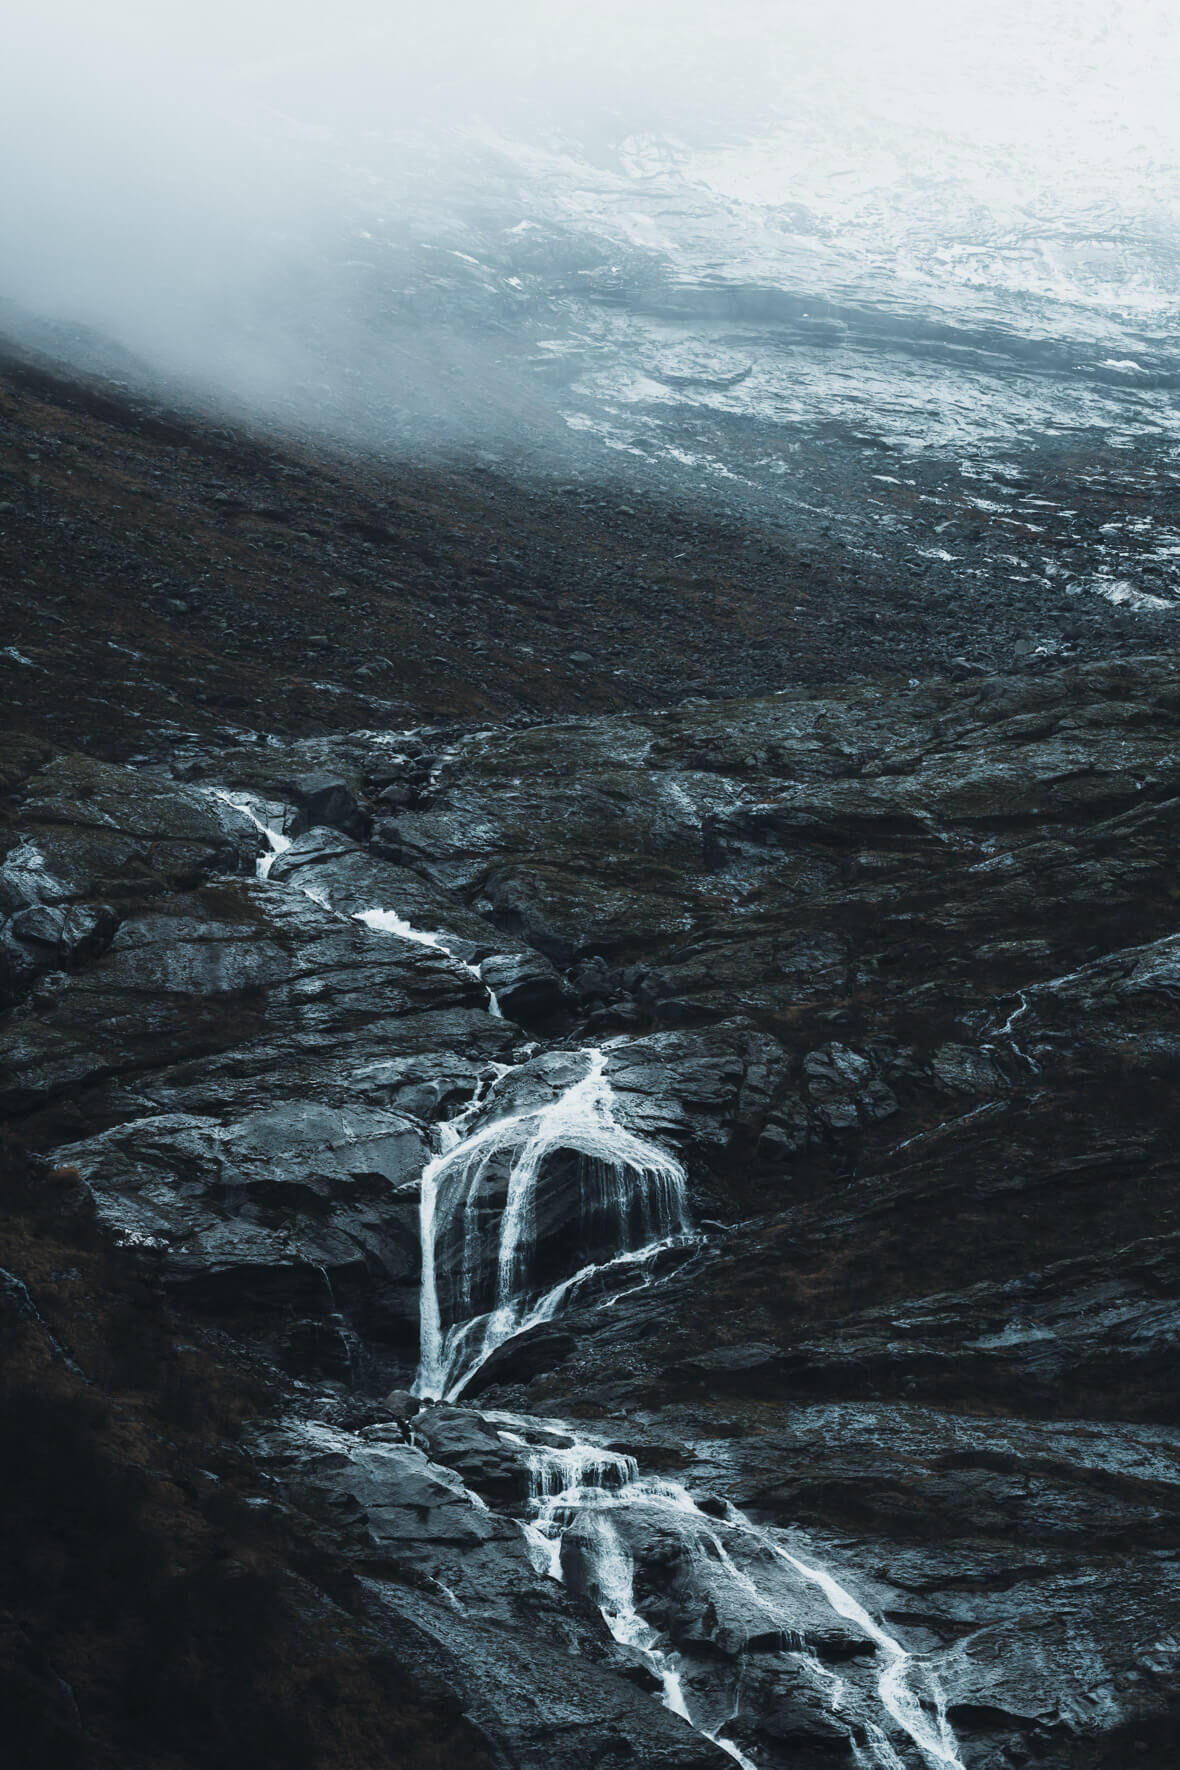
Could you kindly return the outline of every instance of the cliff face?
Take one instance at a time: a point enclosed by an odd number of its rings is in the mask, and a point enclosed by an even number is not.
[[[6,1232],[7,1657],[35,1763],[499,1764],[715,1764],[735,1755],[761,1767],[867,1763],[1120,1767],[1177,1743],[1177,1072],[1180,657],[1161,655],[949,682],[857,684],[538,725],[290,737],[241,746],[200,735],[126,765],[25,736],[5,745],[3,1102],[18,1139]],[[529,1137],[540,1151],[526,1253],[535,1296],[595,1267],[499,1346],[444,1403],[407,1400],[419,1352],[423,1169],[440,1188],[430,1251],[445,1330],[502,1297],[503,1225]],[[589,1184],[578,1154],[605,1174],[682,1169],[695,1228],[635,1267],[610,1258],[652,1236]],[[603,1587],[603,1516],[623,1543],[642,1640]],[[498,1150],[458,1213],[445,1192],[481,1127]],[[576,1501],[545,1511],[549,1457],[583,1458]],[[606,1093],[575,1109],[593,1051]],[[657,1700],[670,1664],[684,1699],[678,1714]]]

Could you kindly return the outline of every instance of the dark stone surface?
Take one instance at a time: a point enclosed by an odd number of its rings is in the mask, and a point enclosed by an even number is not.
[[[246,877],[258,846],[240,813],[156,771],[44,757],[16,797],[0,877],[11,1008],[0,1026],[5,1108],[24,1133],[86,1179],[101,1221],[148,1261],[173,1305],[292,1381],[289,1422],[260,1439],[279,1490],[325,1552],[357,1571],[407,1666],[435,1656],[506,1765],[608,1762],[629,1738],[650,1764],[719,1763],[719,1754],[652,1701],[650,1672],[609,1638],[595,1610],[590,1513],[570,1526],[561,1589],[537,1575],[521,1544],[529,1465],[492,1412],[379,1399],[409,1385],[416,1355],[418,1178],[446,1120],[486,1089],[479,1124],[554,1101],[601,1043],[618,1124],[680,1156],[708,1243],[577,1292],[560,1316],[499,1349],[472,1387],[484,1409],[574,1425],[684,1485],[746,1579],[719,1580],[717,1551],[641,1499],[620,1510],[642,1610],[680,1659],[687,1692],[767,1770],[852,1761],[849,1729],[874,1701],[881,1652],[807,1584],[735,1529],[733,1507],[830,1572],[939,1676],[968,1770],[1026,1765],[1119,1770],[1139,1742],[1162,1752],[1180,1711],[1176,1401],[1180,965],[1174,863],[1180,784],[1177,660],[1167,657],[906,688],[851,687],[526,730],[482,729],[406,752],[362,735],[205,754],[203,782],[247,788],[293,828],[289,783],[312,773],[347,784],[362,817],[395,778],[409,782],[373,846],[326,827],[301,834],[264,881]],[[547,1283],[613,1251],[610,1227],[582,1211],[579,1162],[558,1149],[544,1166],[536,1213],[536,1274]],[[445,940],[456,955],[355,921],[373,907]],[[501,1161],[473,1209],[492,1229],[507,1185]],[[491,1305],[495,1242],[489,1234],[471,1294]],[[829,1673],[845,1681],[845,1711],[822,1697]],[[497,1021],[471,963],[503,998]]]
[[[503,946],[515,947],[464,904],[462,900],[422,879],[419,875],[381,858],[378,853],[340,834],[320,828],[303,833],[274,862],[269,877],[313,895],[342,914],[354,917],[369,909],[391,910],[419,932],[437,934],[452,951],[469,960],[480,960]],[[519,955],[523,963],[536,963],[536,957],[526,951]]]
[[[561,1015],[566,1006],[566,996],[558,973],[542,955],[530,951],[495,954],[484,958],[480,965],[480,975],[496,996],[502,1010],[507,1017],[528,1028],[544,1028]]]
[[[464,1397],[476,1397],[495,1385],[526,1383],[539,1374],[550,1371],[566,1361],[576,1349],[576,1339],[565,1328],[544,1321],[526,1329],[496,1349],[466,1384],[463,1391]]]
[[[477,1505],[455,1470],[430,1460],[426,1449],[386,1440],[386,1427],[352,1435],[300,1421],[258,1445],[291,1495],[315,1517],[333,1545],[344,1539],[364,1573],[375,1605],[398,1625],[410,1669],[425,1661],[462,1694],[464,1711],[507,1763],[525,1770],[546,1770],[556,1760],[580,1770],[611,1761],[638,1760],[659,1770],[722,1770],[727,1757],[621,1676],[619,1658],[585,1610],[550,1582],[538,1583],[515,1522]],[[454,1452],[457,1468],[468,1459],[470,1440],[487,1438],[477,1423],[453,1418],[449,1434],[436,1421],[438,1442]],[[433,1453],[429,1432],[434,1408],[415,1421],[415,1435]]]
[[[365,834],[366,823],[349,783],[324,772],[297,776],[290,784],[290,792],[310,827],[331,827],[352,835]]]

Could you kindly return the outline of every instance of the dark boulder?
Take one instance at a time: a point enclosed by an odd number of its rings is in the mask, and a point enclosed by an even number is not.
[[[565,1000],[561,978],[549,961],[535,952],[492,954],[480,964],[480,977],[495,996],[502,1011],[507,1018],[527,1027],[547,1024],[563,1011]]]
[[[471,1409],[442,1403],[425,1405],[412,1423],[413,1442],[422,1445],[434,1461],[458,1471],[465,1482],[486,1498],[503,1503],[516,1503],[526,1498],[529,1487],[527,1460],[518,1444],[506,1443],[495,1425]]]
[[[317,772],[296,777],[290,784],[292,794],[311,827],[326,826],[338,829],[359,839],[367,833],[368,821],[362,813],[351,788],[346,781],[330,773]]]
[[[429,1153],[422,1128],[400,1115],[374,1108],[337,1109],[295,1099],[240,1117],[229,1128],[210,1117],[171,1114],[138,1120],[61,1151],[62,1158],[81,1171],[95,1199],[99,1215],[125,1244],[156,1249],[166,1283],[195,1309],[239,1320],[287,1311],[306,1324],[283,1342],[287,1367],[346,1370],[339,1313],[344,1308],[374,1342],[412,1348],[418,1329],[418,1261],[416,1207],[404,1194]]]
[[[137,894],[192,886],[215,870],[235,868],[243,857],[242,832],[235,819],[232,827],[215,799],[176,783],[145,778],[141,771],[76,755],[61,755],[45,766],[25,787],[19,815],[26,842],[6,860],[7,889],[0,888],[10,902],[13,887],[25,903],[58,903],[79,898]]]
[[[575,968],[570,979],[574,991],[580,1001],[590,1003],[608,1001],[620,988],[620,977],[618,972],[612,972],[601,955],[594,955]]]
[[[423,1405],[420,1400],[409,1391],[404,1389],[392,1389],[383,1397],[382,1406],[395,1420],[408,1420],[418,1413]]]
[[[72,966],[94,957],[103,951],[115,932],[117,920],[113,912],[104,906],[38,904],[18,912],[12,919],[9,930],[14,938],[33,952],[35,957],[49,959],[59,966]]]
[[[464,1395],[475,1396],[496,1385],[526,1383],[536,1376],[552,1370],[570,1358],[576,1349],[576,1340],[570,1332],[551,1323],[540,1322],[498,1347],[468,1381],[464,1388]]]

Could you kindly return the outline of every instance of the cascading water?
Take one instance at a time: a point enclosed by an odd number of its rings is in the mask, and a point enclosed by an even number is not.
[[[245,817],[265,839],[268,846],[267,852],[259,856],[256,862],[256,873],[258,878],[267,880],[275,860],[292,846],[292,840],[279,830],[267,824],[254,808],[254,802],[249,794],[241,793],[232,793],[222,789],[213,788],[212,795]]]
[[[496,1348],[540,1321],[552,1320],[581,1285],[613,1268],[644,1268],[665,1248],[693,1246],[683,1168],[666,1152],[616,1123],[603,1050],[582,1051],[583,1073],[555,1099],[478,1125],[493,1092],[512,1067],[493,1063],[464,1114],[440,1128],[440,1151],[423,1173],[421,1191],[421,1352],[415,1392],[427,1398],[454,1399]],[[562,1445],[528,1442],[539,1422],[494,1413],[504,1440],[524,1446],[530,1473],[530,1514],[523,1526],[536,1570],[560,1582],[576,1564],[580,1586],[595,1601],[613,1638],[637,1657],[657,1679],[664,1704],[746,1770],[759,1768],[723,1731],[740,1711],[740,1679],[727,1715],[709,1717],[686,1686],[681,1658],[660,1628],[643,1615],[636,1590],[639,1561],[625,1528],[629,1517],[645,1510],[679,1544],[712,1591],[729,1582],[765,1614],[768,1633],[802,1639],[799,1615],[737,1565],[731,1549],[743,1544],[819,1591],[834,1614],[856,1625],[878,1654],[877,1715],[858,1715],[849,1745],[861,1770],[908,1770],[898,1748],[914,1750],[927,1770],[964,1770],[933,1668],[884,1631],[832,1575],[798,1557],[730,1505],[721,1519],[705,1513],[678,1484],[641,1475],[633,1458],[567,1435]],[[537,1198],[549,1161],[565,1152],[578,1158],[582,1208],[614,1237],[614,1257],[581,1266],[545,1290],[533,1271]],[[480,1207],[504,1163],[508,1173],[498,1222],[490,1309],[476,1307],[477,1275],[487,1251]],[[249,796],[214,789],[216,797],[247,818],[268,843],[255,869],[262,880],[291,840],[260,817]],[[370,927],[437,948],[478,977],[478,970],[451,953],[440,935],[417,931],[394,911],[374,909],[355,917]],[[821,1689],[833,1712],[849,1699],[845,1681],[801,1648],[791,1652],[800,1678]],[[438,1272],[440,1246],[459,1241],[457,1271]],[[557,1422],[545,1421],[543,1430],[551,1441]]]
[[[579,1159],[582,1212],[609,1226],[623,1261],[646,1257],[690,1235],[685,1177],[680,1164],[657,1146],[631,1134],[615,1122],[604,1051],[584,1051],[585,1072],[554,1101],[491,1121],[446,1149],[424,1170],[421,1188],[422,1277],[420,1362],[416,1394],[453,1399],[497,1347],[535,1323],[551,1319],[575,1287],[601,1266],[583,1266],[545,1290],[536,1282],[531,1265],[535,1247],[537,1193],[548,1160],[566,1151]],[[495,1272],[490,1308],[477,1308],[478,1278],[487,1253],[481,1211],[498,1163],[508,1168],[496,1235]],[[459,1241],[458,1272],[439,1273],[440,1243]],[[446,1284],[448,1321],[444,1324],[442,1285]]]
[[[764,1589],[736,1563],[732,1549],[753,1547],[759,1556],[789,1569],[803,1585],[816,1586],[835,1614],[855,1624],[879,1652],[876,1698],[899,1734],[912,1744],[929,1770],[964,1770],[933,1669],[887,1634],[832,1575],[798,1558],[731,1505],[721,1519],[705,1514],[681,1485],[640,1475],[635,1459],[577,1440],[564,1447],[528,1446],[531,1513],[524,1529],[537,1570],[561,1581],[566,1578],[567,1539],[575,1530],[580,1585],[595,1600],[614,1639],[634,1650],[660,1682],[664,1702],[749,1770],[758,1770],[751,1759],[721,1734],[727,1720],[712,1724],[692,1711],[677,1656],[661,1644],[661,1634],[641,1613],[635,1597],[636,1563],[622,1520],[628,1510],[644,1513],[680,1542],[714,1598],[726,1581],[765,1614],[767,1632],[802,1640],[801,1611]],[[869,1715],[860,1722],[862,1741],[854,1743],[860,1762],[874,1770],[906,1770],[886,1731]],[[801,1650],[792,1654],[804,1678],[827,1681],[829,1706],[839,1707],[846,1695],[843,1681]],[[503,1414],[511,1424],[500,1433],[508,1442],[525,1443],[518,1431],[536,1423]]]
[[[392,909],[372,908],[356,912],[352,918],[379,932],[389,933],[441,952],[478,981],[488,996],[488,1010],[493,1017],[503,1019],[503,1014],[495,992],[485,983],[477,966],[459,957],[446,943],[441,933],[418,930]],[[268,850],[256,860],[256,874],[259,879],[268,879],[275,860],[292,847],[292,839],[265,821],[255,808],[255,802],[249,794],[213,788],[212,795],[245,817],[266,840]],[[314,889],[298,886],[311,899],[326,908],[331,907],[324,896]]]
[[[374,908],[357,913],[355,918],[369,927],[383,932],[392,933],[416,943],[434,948],[449,957],[471,975],[486,990],[489,1000],[489,1012],[496,1018],[504,1018],[495,993],[484,981],[477,966],[460,958],[445,943],[440,933],[417,930],[394,910]]]
[[[530,1498],[534,1516],[524,1526],[536,1570],[563,1582],[562,1548],[566,1529],[579,1514],[585,1527],[582,1550],[588,1565],[587,1585],[614,1640],[633,1650],[659,1681],[663,1704],[713,1741],[747,1770],[758,1769],[733,1743],[721,1737],[721,1727],[706,1727],[691,1714],[675,1658],[660,1646],[660,1632],[642,1616],[635,1602],[635,1560],[612,1514],[615,1506],[654,1494],[661,1485],[642,1481],[635,1459],[586,1443],[575,1443],[565,1449],[535,1448],[529,1452]],[[522,1443],[514,1432],[504,1431],[502,1437]]]
[[[691,1239],[684,1171],[672,1156],[617,1125],[603,1050],[583,1051],[584,1071],[556,1100],[467,1129],[486,1109],[487,1095],[478,1095],[423,1174],[421,1193],[421,1354],[415,1390],[422,1397],[453,1400],[496,1348],[538,1321],[552,1319],[582,1279],[611,1265],[644,1261],[662,1246]],[[801,1617],[738,1567],[727,1545],[740,1545],[793,1574],[796,1588],[815,1587],[835,1614],[856,1626],[879,1655],[875,1699],[896,1734],[930,1770],[964,1770],[932,1670],[886,1633],[830,1574],[798,1558],[732,1506],[721,1520],[705,1514],[682,1486],[641,1476],[634,1458],[570,1437],[556,1447],[550,1421],[539,1444],[528,1441],[538,1422],[494,1413],[504,1441],[524,1446],[530,1474],[530,1515],[523,1525],[537,1571],[563,1582],[571,1559],[578,1566],[580,1587],[596,1602],[613,1639],[636,1655],[658,1681],[664,1703],[747,1770],[758,1767],[723,1731],[740,1707],[740,1689],[726,1715],[709,1717],[686,1689],[678,1655],[657,1626],[643,1615],[636,1593],[637,1561],[625,1528],[628,1515],[646,1509],[713,1581],[728,1581],[766,1616],[766,1633],[802,1641]],[[571,1151],[596,1183],[598,1208],[607,1214],[621,1251],[610,1261],[580,1269],[544,1292],[533,1277],[536,1201],[549,1158]],[[477,1308],[477,1275],[489,1252],[482,1210],[496,1163],[509,1166],[496,1233],[493,1307]],[[884,1725],[866,1714],[857,1722],[853,1750],[867,1770],[907,1770]],[[843,1680],[801,1648],[795,1655],[799,1675],[821,1690],[833,1710],[846,1698]],[[451,1269],[439,1273],[440,1249],[458,1257]]]

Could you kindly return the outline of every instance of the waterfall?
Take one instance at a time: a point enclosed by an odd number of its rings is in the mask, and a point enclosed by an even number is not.
[[[531,1325],[553,1318],[572,1290],[606,1265],[646,1258],[690,1235],[685,1177],[680,1164],[656,1145],[631,1134],[615,1122],[604,1051],[583,1050],[584,1073],[553,1102],[498,1118],[461,1138],[430,1162],[422,1175],[420,1211],[422,1258],[420,1365],[414,1390],[420,1395],[453,1399],[496,1348]],[[607,1221],[620,1252],[611,1262],[583,1266],[544,1291],[533,1275],[538,1190],[544,1183],[546,1161],[567,1151],[579,1161],[582,1214]],[[505,1194],[496,1231],[492,1308],[480,1310],[476,1303],[481,1269],[490,1262],[480,1213],[497,1163],[508,1163]],[[439,1243],[457,1237],[460,1245],[458,1272],[446,1274],[451,1321],[444,1327],[439,1268]]]
[[[256,874],[259,879],[267,879],[276,858],[292,846],[292,839],[270,825],[256,811],[251,796],[243,792],[233,793],[215,787],[211,791],[213,796],[244,816],[266,840],[269,850],[256,860]]]
[[[496,1348],[538,1321],[551,1320],[586,1277],[626,1262],[642,1266],[658,1249],[689,1238],[685,1175],[679,1163],[656,1145],[634,1136],[616,1123],[603,1050],[582,1051],[583,1071],[555,1100],[478,1123],[490,1103],[482,1091],[455,1125],[444,1127],[444,1146],[423,1172],[421,1191],[420,1363],[414,1390],[422,1397],[453,1400]],[[767,1632],[802,1641],[801,1617],[737,1566],[730,1547],[753,1544],[761,1558],[789,1569],[798,1584],[815,1587],[835,1614],[856,1625],[878,1654],[877,1702],[896,1732],[915,1748],[927,1770],[964,1770],[932,1670],[887,1633],[832,1575],[793,1554],[731,1505],[720,1519],[705,1514],[683,1486],[641,1475],[634,1458],[561,1433],[548,1421],[537,1444],[538,1422],[501,1413],[489,1415],[505,1441],[523,1447],[529,1470],[530,1502],[524,1530],[536,1571],[561,1582],[567,1578],[567,1538],[576,1525],[580,1580],[614,1639],[635,1654],[658,1682],[663,1703],[747,1770],[758,1768],[723,1731],[735,1713],[718,1719],[694,1713],[676,1654],[636,1600],[636,1561],[625,1530],[628,1512],[646,1506],[684,1547],[695,1570],[732,1584],[767,1617]],[[589,1203],[608,1219],[618,1252],[607,1262],[582,1267],[544,1291],[534,1273],[537,1198],[548,1158],[567,1151],[580,1161],[582,1213]],[[894,1744],[876,1716],[861,1716],[853,1753],[866,1770],[906,1770]],[[797,1653],[802,1676],[825,1680],[833,1709],[845,1699],[845,1683],[803,1651]],[[490,1183],[498,1177],[505,1187],[495,1232],[483,1227]],[[481,1270],[494,1262],[494,1280],[491,1309],[477,1307]],[[458,1266],[440,1274],[440,1249]]]
[[[909,1736],[929,1763],[941,1770],[963,1770],[952,1731],[947,1720],[942,1692],[929,1668],[903,1648],[901,1644],[879,1627],[858,1602],[825,1571],[809,1566],[773,1542],[766,1534],[744,1520],[742,1525],[759,1536],[777,1556],[788,1562],[803,1578],[819,1587],[836,1613],[856,1623],[881,1651],[883,1664],[878,1686],[879,1701],[899,1728]],[[928,1679],[935,1716],[933,1725],[928,1719],[921,1698],[911,1680],[923,1675]]]
[[[704,1514],[682,1485],[641,1475],[633,1458],[576,1440],[563,1448],[528,1445],[531,1515],[524,1528],[536,1570],[562,1582],[566,1577],[564,1551],[567,1534],[577,1524],[582,1584],[597,1604],[614,1639],[634,1650],[660,1682],[664,1703],[749,1770],[757,1766],[720,1733],[725,1721],[712,1726],[692,1712],[675,1655],[661,1646],[660,1632],[642,1616],[635,1599],[635,1562],[619,1521],[626,1508],[647,1507],[684,1544],[696,1569],[708,1564],[765,1612],[769,1626],[787,1638],[802,1639],[798,1616],[737,1566],[727,1544],[752,1543],[763,1556],[789,1568],[803,1582],[817,1587],[835,1614],[856,1624],[880,1654],[876,1697],[896,1729],[912,1743],[930,1770],[964,1770],[946,1714],[944,1697],[931,1668],[887,1633],[831,1574],[799,1559],[732,1505],[720,1519]],[[862,1718],[863,1743],[853,1742],[859,1761],[872,1770],[906,1770],[889,1737],[871,1716]],[[833,1685],[832,1707],[844,1700],[843,1682],[811,1661],[802,1669],[826,1675]],[[509,1442],[526,1443],[517,1429],[503,1429],[500,1436]],[[535,1423],[509,1415],[489,1415],[525,1428]]]
[[[453,1400],[498,1347],[535,1324],[554,1319],[579,1289],[613,1271],[635,1270],[641,1286],[662,1250],[693,1246],[684,1171],[673,1156],[616,1123],[605,1052],[593,1047],[577,1054],[582,1073],[551,1102],[486,1119],[495,1091],[512,1066],[491,1064],[464,1113],[439,1128],[440,1150],[422,1174],[419,1397]],[[732,1551],[753,1545],[760,1559],[789,1569],[798,1583],[816,1588],[834,1614],[856,1625],[877,1655],[876,1712],[851,1716],[850,1749],[859,1770],[907,1770],[913,1748],[927,1770],[964,1770],[940,1686],[930,1664],[889,1635],[830,1573],[795,1554],[729,1504],[720,1518],[702,1510],[682,1485],[642,1475],[634,1458],[579,1439],[557,1422],[489,1412],[505,1441],[522,1447],[529,1470],[528,1516],[521,1522],[536,1571],[564,1583],[573,1565],[613,1639],[637,1657],[655,1678],[665,1705],[746,1770],[758,1767],[724,1732],[741,1711],[740,1674],[726,1716],[705,1715],[685,1679],[680,1656],[657,1624],[645,1617],[636,1587],[640,1564],[626,1533],[629,1516],[645,1506],[684,1548],[690,1566],[712,1595],[727,1581],[767,1616],[767,1633],[802,1643],[801,1615],[739,1567]],[[609,1259],[582,1264],[546,1288],[536,1268],[536,1215],[550,1160],[564,1153],[577,1159],[581,1224],[570,1224],[571,1235],[594,1219],[615,1250]],[[803,1680],[820,1685],[833,1712],[848,1707],[849,1685],[800,1646],[789,1651]],[[392,910],[372,909],[357,915],[367,926],[437,948],[478,977],[477,969],[451,954],[440,934],[419,932]],[[269,851],[256,862],[262,880],[290,841],[257,814],[248,795],[213,790],[265,836]],[[504,1199],[493,1232],[483,1225],[501,1185]],[[440,1273],[440,1250],[459,1255]]]

